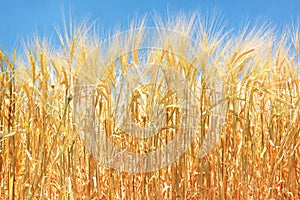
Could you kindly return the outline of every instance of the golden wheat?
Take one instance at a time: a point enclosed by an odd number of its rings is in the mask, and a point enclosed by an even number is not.
[[[150,50],[145,53],[139,51],[145,38],[146,18],[132,24],[131,28],[139,30],[125,38],[117,38],[104,49],[97,48],[97,44],[106,40],[95,34],[94,23],[89,24],[86,20],[77,26],[70,22],[69,28],[65,25],[65,35],[57,30],[62,49],[53,49],[49,41],[37,39],[25,48],[24,53],[20,55],[16,53],[11,57],[0,50],[0,199],[183,199],[300,199],[300,135],[300,88],[299,31],[297,27],[281,35],[275,33],[265,25],[244,29],[236,35],[225,31],[225,27],[218,23],[219,19],[205,20],[203,16],[196,14],[189,15],[179,14],[165,20],[157,15],[153,20],[156,27],[162,30],[157,38],[146,39],[163,48]],[[128,94],[124,88],[125,95],[132,95],[127,115],[134,118],[137,128],[145,126],[151,118],[153,111],[151,106],[155,101],[167,114],[161,124],[162,128],[156,135],[146,138],[140,138],[129,135],[123,130],[114,128],[118,122],[113,117],[113,98],[120,98],[121,94],[114,94],[118,76],[137,72],[135,66],[144,59],[149,65],[165,65],[181,74],[199,100],[199,130],[193,142],[182,156],[170,165],[153,172],[138,173],[120,172],[103,164],[100,159],[106,157],[99,147],[105,146],[103,135],[116,145],[137,153],[142,154],[162,148],[177,136],[181,118],[180,103],[174,94],[175,87],[162,91],[163,81],[159,87],[149,84]],[[217,72],[222,80],[225,106],[223,112],[225,119],[220,133],[220,140],[209,153],[202,154],[203,142],[207,136],[212,117],[210,109],[214,106],[211,100],[211,92],[207,87],[212,80],[198,80],[197,69],[200,65],[204,76],[212,77]],[[92,103],[90,112],[94,115],[94,123],[98,125],[98,134],[91,135],[91,127],[76,123],[76,105],[84,101]],[[134,80],[127,76],[128,85],[135,85]],[[150,70],[151,78],[160,80],[156,74]],[[210,71],[209,65],[216,65],[216,71]],[[175,79],[170,75],[166,78],[175,84]],[[146,102],[144,108],[139,104],[139,100]],[[74,95],[82,95],[81,99],[73,99]],[[121,74],[114,73],[116,68],[120,68]],[[100,145],[91,147],[91,142],[96,142]],[[166,30],[173,30],[178,34],[171,34]],[[93,99],[85,100],[87,93]],[[92,87],[81,85],[88,82]],[[154,166],[154,162],[147,165]],[[192,38],[193,43],[188,38]]]

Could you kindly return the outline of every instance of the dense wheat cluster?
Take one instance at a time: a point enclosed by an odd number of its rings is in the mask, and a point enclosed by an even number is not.
[[[187,15],[181,14],[164,18],[157,16],[150,20],[146,18],[131,24],[130,30],[137,29],[142,31],[109,45],[104,50],[96,47],[108,37],[98,33],[94,23],[84,22],[78,25],[68,22],[63,31],[56,31],[61,45],[52,45],[50,40],[38,38],[26,43],[23,49],[10,54],[0,49],[0,199],[208,199],[300,199],[300,83],[299,30],[295,25],[278,33],[270,23],[250,28],[246,26],[238,30],[227,31],[218,17],[207,18],[197,14]],[[128,73],[135,64],[143,61],[149,64],[162,64],[182,74],[194,95],[199,99],[199,116],[197,134],[187,151],[171,164],[158,170],[141,173],[122,172],[106,166],[99,159],[99,149],[90,148],[88,137],[90,133],[88,124],[78,123],[76,119],[79,115],[76,106],[80,101],[78,87],[84,80],[90,80],[95,90],[90,93],[93,98],[92,109],[100,131],[116,145],[141,154],[161,148],[179,133],[178,128],[182,114],[176,95],[170,90],[158,88],[148,85],[131,93],[132,98],[128,106],[128,117],[132,117],[137,126],[144,126],[151,119],[152,107],[139,105],[140,100],[148,102],[151,97],[149,90],[162,109],[168,113],[164,118],[163,127],[155,136],[146,138],[135,137],[116,127],[117,122],[113,116],[112,101],[117,75]],[[201,147],[211,125],[211,94],[206,88],[207,80],[201,78],[189,60],[201,66],[203,75],[215,66],[218,76],[222,81],[223,122],[218,134],[221,138],[205,155],[201,153]],[[158,50],[142,52],[138,50],[143,40],[143,28],[147,27],[148,21],[152,21],[156,28],[172,30],[180,34],[175,36],[161,32],[160,38],[146,38],[154,42],[160,41]],[[98,137],[96,143],[103,146],[105,141]],[[185,36],[193,39],[193,46],[189,44]],[[116,68],[120,69],[121,73],[115,73]]]

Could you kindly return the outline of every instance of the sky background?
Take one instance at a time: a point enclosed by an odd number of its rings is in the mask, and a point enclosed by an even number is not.
[[[30,38],[36,33],[48,36],[55,36],[55,31],[54,26],[61,26],[62,22],[62,13],[64,12],[68,15],[69,8],[71,9],[73,18],[78,22],[84,16],[88,15],[93,20],[98,20],[99,24],[105,28],[109,27],[113,28],[119,25],[126,26],[130,20],[137,16],[141,16],[145,14],[151,15],[155,11],[164,15],[169,10],[172,12],[180,11],[189,12],[199,10],[206,13],[214,8],[219,8],[229,28],[238,28],[246,19],[254,21],[262,17],[270,20],[276,25],[292,24],[292,21],[300,21],[300,0],[172,0],[109,0],[105,1],[101,0],[12,0],[0,0],[0,47],[7,51],[11,51],[16,45],[20,45],[23,38]]]

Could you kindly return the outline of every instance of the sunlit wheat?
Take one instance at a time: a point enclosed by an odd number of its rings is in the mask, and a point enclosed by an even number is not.
[[[57,27],[59,45],[45,38],[26,42],[23,49],[12,54],[0,49],[0,199],[201,199],[300,199],[300,193],[300,135],[300,100],[299,27],[295,24],[279,33],[275,32],[277,28],[271,24],[252,26],[248,25],[240,30],[227,31],[221,19],[216,16],[210,18],[196,13],[190,15],[182,14],[161,17],[156,15],[132,23],[127,32],[119,31],[106,35],[99,35],[95,25],[85,20],[79,25],[67,19],[62,31]],[[142,157],[168,146],[177,136],[183,143],[184,151],[179,152],[176,145],[169,147],[175,156],[172,160],[164,150],[150,161]],[[139,155],[143,162],[132,161],[127,157],[118,157],[124,150]],[[114,152],[108,142],[119,148],[119,152]],[[168,163],[163,163],[161,158],[170,159]],[[115,159],[112,166],[108,165],[110,159]]]

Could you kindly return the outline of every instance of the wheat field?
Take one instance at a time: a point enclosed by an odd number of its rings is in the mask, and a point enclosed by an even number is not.
[[[65,26],[57,30],[59,45],[55,44],[48,38],[37,36],[25,42],[23,47],[11,54],[0,48],[0,199],[300,199],[300,90],[299,25],[289,25],[280,31],[270,23],[263,23],[253,26],[248,24],[238,30],[227,30],[219,17],[208,17],[195,13],[170,15],[166,18],[157,15],[153,18],[145,17],[132,23],[128,30],[140,30],[133,34],[119,39],[101,49],[101,44],[108,38],[96,23],[85,20],[80,24],[66,20]],[[178,134],[186,134],[179,128],[190,123],[194,118],[187,118],[183,122],[184,111],[174,91],[176,87],[163,88],[147,85],[137,90],[130,91],[125,87],[116,92],[120,75],[134,73],[134,66],[138,63],[146,63],[146,65],[164,65],[168,69],[181,75],[197,101],[196,108],[195,137],[184,153],[171,163],[156,170],[132,173],[118,170],[101,162],[101,151],[97,146],[106,145],[106,141],[98,135],[92,136],[90,124],[85,122],[84,113],[80,113],[84,96],[77,95],[86,87],[79,87],[83,81],[90,81],[93,89],[89,94],[92,102],[89,106],[89,111],[94,116],[93,121],[99,127],[97,134],[102,134],[116,146],[141,155],[162,148]],[[162,112],[162,120],[158,120],[162,127],[154,136],[144,138],[136,137],[117,127],[119,122],[114,110],[114,98],[121,96],[130,100],[126,108],[125,119],[131,118],[136,127],[142,127],[157,116],[152,113],[154,101]],[[213,121],[211,109],[214,105],[211,98],[212,92],[206,87],[210,80],[199,77],[195,62],[202,71],[202,75],[221,80],[223,121],[216,133],[219,137],[205,154],[201,154],[204,138],[208,134]],[[173,30],[176,35],[161,31],[158,37],[149,38],[143,31],[147,28],[149,21],[153,21],[155,30]],[[141,44],[146,40],[159,48],[142,51]],[[178,80],[169,75],[165,77],[173,86]],[[151,67],[149,78],[157,77],[151,71]],[[192,46],[187,39],[187,37],[193,40]],[[110,35],[121,33],[119,29]],[[212,71],[211,65],[217,71]]]

